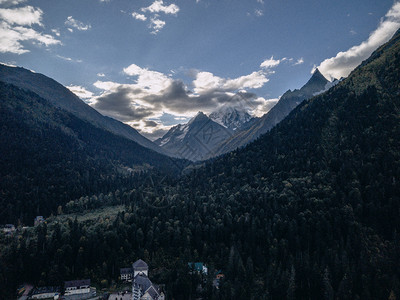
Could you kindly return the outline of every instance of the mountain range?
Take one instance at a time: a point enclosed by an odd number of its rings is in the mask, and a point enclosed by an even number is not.
[[[252,117],[247,111],[245,107],[224,105],[225,106],[207,116],[203,113],[199,113],[186,124],[180,124],[171,128],[163,137],[155,141],[157,145],[164,149],[173,156],[194,161],[198,161],[207,159],[232,151],[245,145],[253,141],[263,134],[267,132],[286,117],[291,111],[303,101],[324,92],[336,84],[337,80],[330,82],[316,69],[310,79],[301,89],[292,91],[290,90],[284,93],[276,105],[268,112],[260,118]]]
[[[280,99],[281,105],[271,114],[255,120],[249,129],[255,140],[229,153],[205,162],[175,180],[167,180],[163,172],[150,173],[148,168],[135,177],[125,169],[136,164],[142,165],[153,160],[153,168],[168,170],[183,161],[169,159],[167,166],[161,164],[167,157],[94,125],[59,107],[35,93],[7,83],[0,83],[1,174],[0,187],[1,216],[3,220],[16,220],[39,213],[47,214],[59,212],[68,205],[80,208],[82,214],[87,212],[87,203],[94,204],[90,209],[102,207],[105,198],[113,199],[115,205],[125,204],[120,212],[110,217],[106,212],[95,219],[61,218],[25,231],[15,237],[0,239],[0,296],[5,299],[12,298],[18,285],[24,282],[45,285],[60,285],[65,278],[83,278],[90,275],[97,284],[104,286],[118,277],[117,270],[138,257],[145,257],[149,265],[162,266],[154,276],[164,283],[169,297],[176,299],[364,299],[398,299],[400,295],[400,138],[400,29],[388,43],[380,47],[345,79],[328,89],[326,79],[317,71],[302,89],[288,92]],[[232,137],[239,131],[227,128],[200,113],[187,124],[177,126],[163,145],[186,142],[207,144],[216,130],[231,130]],[[210,275],[189,273],[187,263],[196,261],[207,263]],[[216,272],[225,274],[217,289],[212,286]],[[190,131],[190,127],[199,129],[200,137]],[[220,140],[229,135],[219,132]]]
[[[317,68],[310,79],[301,89],[293,91],[289,90],[283,94],[275,106],[267,113],[261,117],[251,120],[243,130],[240,130],[221,144],[216,152],[218,154],[222,154],[244,146],[245,145],[253,141],[263,134],[267,132],[286,117],[289,113],[303,101],[325,91],[333,84],[323,76]]]

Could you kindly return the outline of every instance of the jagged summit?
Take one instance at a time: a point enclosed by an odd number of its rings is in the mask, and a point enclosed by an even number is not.
[[[309,80],[301,89],[302,92],[309,93],[312,91],[312,95],[316,91],[320,91],[325,90],[325,87],[330,81],[325,78],[318,68],[317,67],[312,76]]]
[[[179,124],[173,127],[161,138],[155,141],[155,143],[176,157],[185,158],[194,161],[204,160],[213,156],[217,146],[232,135],[232,131],[215,122],[202,112],[198,112],[187,124]]]

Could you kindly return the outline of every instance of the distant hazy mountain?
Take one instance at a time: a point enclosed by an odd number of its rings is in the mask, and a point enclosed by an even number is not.
[[[254,119],[244,126],[244,128],[222,143],[216,154],[222,154],[243,146],[256,139],[261,135],[267,132],[286,117],[293,109],[303,101],[325,91],[333,85],[333,84],[322,75],[318,69],[316,69],[309,81],[300,89],[292,91],[290,90],[284,93],[276,105],[266,114],[260,118]]]
[[[135,129],[130,126],[111,118],[104,116],[88,105],[79,98],[64,86],[52,79],[44,75],[30,71],[26,69],[18,67],[12,67],[0,64],[0,80],[4,82],[9,83],[24,89],[32,91],[53,104],[73,114],[79,118],[90,122],[96,126],[107,130],[113,133],[124,137],[136,142],[145,147],[164,154],[166,153],[152,142],[141,135]]]
[[[215,122],[227,128],[234,130],[241,128],[243,124],[247,123],[252,117],[244,108],[238,107],[232,107],[226,106],[210,114],[209,117],[211,119]]]
[[[212,120],[200,111],[196,116],[191,119],[187,124],[180,124],[171,128],[163,137],[155,141],[155,143],[176,157],[188,159],[194,161],[203,160],[215,156],[215,150],[221,143],[233,134],[233,130],[225,127]]]

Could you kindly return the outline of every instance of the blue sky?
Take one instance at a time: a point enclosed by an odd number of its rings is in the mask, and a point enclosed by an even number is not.
[[[353,0],[349,1],[297,0],[109,0],[53,0],[0,0],[0,62],[21,66],[44,74],[67,86],[100,112],[130,124],[152,139],[161,135],[172,125],[185,121],[200,110],[209,113],[221,106],[244,101],[253,114],[261,115],[269,110],[286,90],[300,88],[309,78],[313,69],[318,66],[326,78],[345,76],[378,46],[387,41],[400,26],[400,3],[392,0]],[[240,101],[234,94],[241,92]]]

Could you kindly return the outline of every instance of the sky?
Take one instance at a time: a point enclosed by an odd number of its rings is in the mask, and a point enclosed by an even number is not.
[[[400,26],[400,1],[389,0],[225,0],[0,0],[0,62],[23,67],[48,76],[66,86],[99,112],[129,124],[151,139],[162,136],[171,126],[186,122],[200,110],[208,114],[224,106],[240,105],[256,116],[261,116],[271,108],[286,90],[299,88],[305,84],[316,67],[329,79],[345,77],[379,46],[389,40]]]

